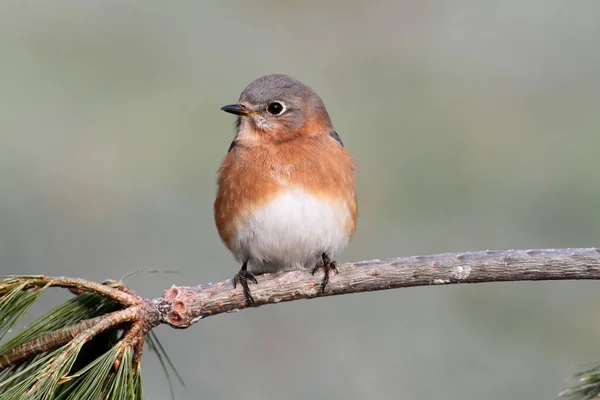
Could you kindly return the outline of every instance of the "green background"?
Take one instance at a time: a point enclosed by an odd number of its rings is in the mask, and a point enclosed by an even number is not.
[[[365,1],[295,2],[269,1],[2,1],[0,26],[0,273],[39,273],[78,276],[101,281],[141,269],[179,270],[179,275],[137,274],[125,281],[147,297],[155,297],[172,284],[198,284],[228,279],[240,268],[218,238],[212,214],[217,169],[233,136],[233,117],[218,110],[233,101],[251,80],[266,73],[285,72],[312,86],[323,97],[336,128],[358,165],[359,225],[352,244],[338,261],[486,249],[599,246],[600,232],[600,2]],[[157,331],[188,385],[175,389],[179,399],[214,398],[263,398],[492,399],[553,399],[572,374],[600,358],[600,291],[594,282],[555,282],[551,283],[504,283],[396,290],[270,306],[205,320],[183,332],[160,326]],[[147,399],[167,399],[169,389],[153,354],[143,356]],[[66,292],[48,296],[46,306],[70,297]]]

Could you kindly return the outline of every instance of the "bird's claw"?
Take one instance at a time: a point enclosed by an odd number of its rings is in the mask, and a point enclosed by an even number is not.
[[[252,281],[253,283],[257,284],[256,277],[250,272],[244,269],[242,269],[233,277],[232,281],[234,289],[236,288],[238,283],[242,286],[243,291],[246,302],[248,306],[254,304],[254,300],[250,292],[248,285],[248,281]]]
[[[337,268],[337,264],[335,260],[331,260],[326,253],[322,253],[322,258],[313,268],[311,272],[313,276],[317,270],[322,269],[324,270],[324,276],[322,282],[321,281],[320,293],[323,294],[325,290],[325,288],[329,281],[329,275],[330,271],[334,271],[337,275],[338,271]]]

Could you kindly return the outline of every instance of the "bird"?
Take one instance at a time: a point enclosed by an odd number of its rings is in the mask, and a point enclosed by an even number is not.
[[[240,283],[247,305],[255,303],[247,283],[258,284],[255,275],[289,270],[310,269],[313,276],[321,268],[325,273],[320,286],[320,294],[324,294],[331,270],[338,274],[337,263],[332,257],[346,248],[355,231],[358,213],[355,185],[355,164],[332,123],[323,101],[310,87],[286,74],[270,74],[255,79],[244,89],[236,103],[223,106],[220,110],[236,115],[236,134],[218,171],[214,218],[220,238],[241,265],[241,269],[232,279],[234,290]]]

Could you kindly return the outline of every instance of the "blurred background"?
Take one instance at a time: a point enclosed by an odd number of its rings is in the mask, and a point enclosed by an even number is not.
[[[125,282],[149,298],[158,296],[172,284],[197,284],[229,279],[240,268],[218,238],[212,214],[217,169],[233,136],[234,118],[218,109],[236,100],[248,82],[266,73],[285,72],[312,86],[323,97],[338,132],[358,164],[359,225],[350,249],[336,259],[344,261],[467,250],[599,246],[600,231],[600,77],[600,3],[545,1],[516,2],[442,1],[306,1],[302,2],[260,1],[52,1],[3,1],[0,17],[0,194],[0,274],[39,273],[78,276],[99,281],[142,269],[179,270],[179,275],[136,274]],[[303,398],[454,399],[554,398],[575,372],[600,359],[600,291],[596,282],[541,282],[406,289],[296,302],[210,318],[183,332],[160,326],[156,331],[188,385],[176,388],[178,399],[213,398]],[[168,386],[154,354],[145,353],[143,366],[147,400],[169,398]],[[58,291],[47,296],[46,308],[71,296]]]

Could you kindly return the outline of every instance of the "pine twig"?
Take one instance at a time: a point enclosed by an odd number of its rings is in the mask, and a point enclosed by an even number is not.
[[[312,276],[310,271],[295,271],[258,276],[258,284],[250,286],[256,307],[269,304],[328,296],[410,287],[470,283],[521,281],[600,279],[600,248],[485,251],[380,259],[337,265],[339,273],[331,277],[324,293],[320,293],[321,276]],[[186,328],[204,318],[222,313],[236,311],[247,307],[242,290],[234,290],[229,280],[217,283],[192,287],[174,286],[167,290],[162,298],[152,300],[160,312],[162,322],[176,328]]]
[[[126,326],[118,346],[121,350],[111,353],[113,365],[117,375],[110,375],[112,390],[126,384],[139,375],[131,371],[124,373],[123,362],[132,370],[138,371],[144,339],[158,324],[167,324],[174,328],[185,329],[206,317],[247,308],[243,291],[234,289],[230,280],[199,286],[172,286],[159,298],[145,299],[118,283],[100,284],[77,278],[34,276],[14,276],[0,281],[0,294],[19,306],[18,314],[0,315],[5,331],[36,297],[35,289],[53,286],[68,288],[76,293],[90,292],[114,300],[122,309],[66,327],[47,332],[30,341],[21,340],[20,344],[0,355],[0,377],[7,376],[1,370],[18,366],[37,354],[64,345],[59,354],[53,357],[61,366],[61,371],[67,371],[67,360],[73,361],[73,352],[95,336],[110,329]],[[455,253],[373,260],[338,265],[339,274],[331,275],[324,293],[319,290],[322,277],[303,270],[262,275],[251,288],[254,299],[253,307],[303,299],[398,288],[484,282],[553,280],[600,279],[600,250],[595,248],[585,249],[514,250]],[[57,376],[56,382],[44,383],[50,391],[67,381],[67,376]],[[97,364],[105,369],[107,357]],[[2,313],[10,313],[10,307],[4,307]],[[52,367],[54,362],[44,364]],[[28,295],[27,290],[35,292]]]
[[[95,318],[83,321],[78,324],[62,328],[42,335],[31,341],[13,348],[0,356],[0,370],[19,364],[22,361],[67,343],[83,332],[93,327],[106,318],[105,316],[100,316]]]
[[[19,275],[15,276],[0,276],[5,282],[0,281],[0,295],[12,287],[25,282],[27,288],[31,288],[49,286],[60,287],[72,289],[77,293],[89,292],[98,294],[106,298],[110,298],[124,306],[132,306],[140,303],[142,299],[138,295],[122,286],[119,288],[112,287],[115,281],[107,281],[106,285],[79,278],[59,277],[51,277],[43,275],[22,276]],[[10,282],[7,285],[6,281]]]

